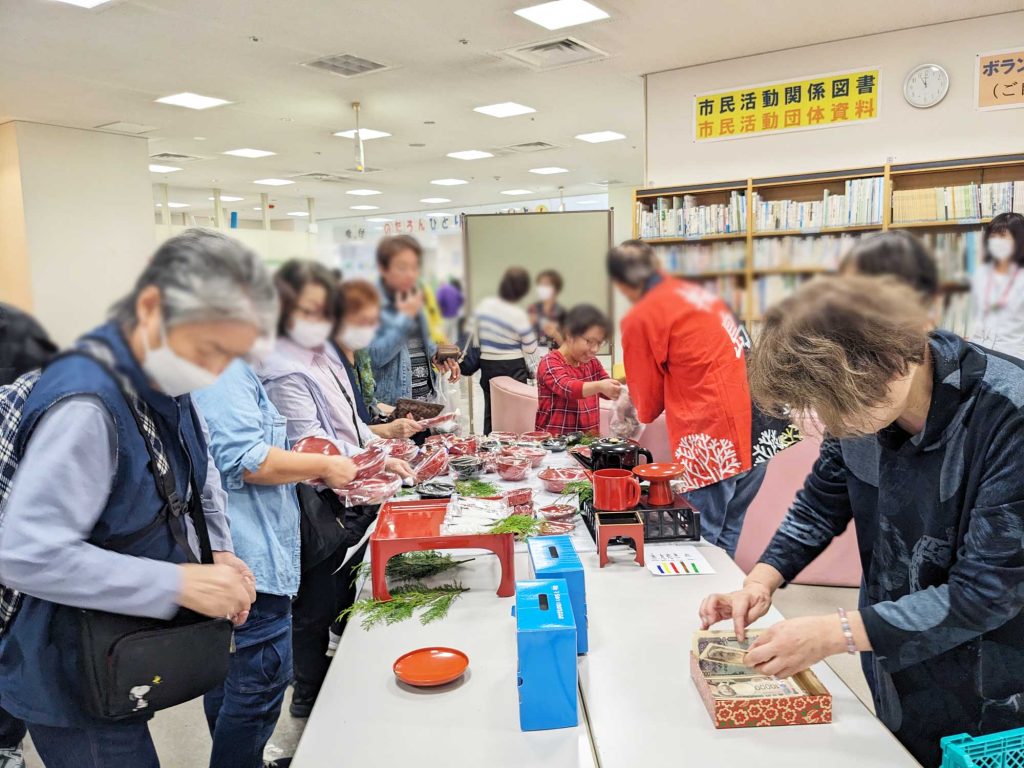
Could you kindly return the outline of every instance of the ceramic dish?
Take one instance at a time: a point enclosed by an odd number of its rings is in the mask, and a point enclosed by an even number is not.
[[[522,446],[514,450],[516,455],[529,459],[533,468],[539,467],[548,454],[546,450],[542,448],[534,446]]]
[[[549,522],[568,522],[574,519],[578,511],[574,506],[566,504],[556,504],[542,507],[538,511],[538,516]]]
[[[563,468],[547,468],[542,470],[538,473],[538,477],[542,482],[546,491],[556,494],[560,494],[564,492],[566,485],[571,482],[583,481],[588,480],[588,473],[581,468],[571,467],[565,467]]]
[[[512,456],[502,456],[498,458],[496,465],[498,474],[503,480],[512,481],[520,481],[524,480],[531,465],[531,461],[528,457]]]
[[[443,647],[431,647],[418,649],[403,655],[394,662],[393,672],[400,681],[409,685],[420,687],[437,687],[453,682],[464,674],[469,664],[468,656],[459,650]]]

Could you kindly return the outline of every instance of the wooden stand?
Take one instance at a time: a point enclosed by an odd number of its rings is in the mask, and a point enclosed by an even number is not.
[[[644,523],[637,512],[603,512],[597,511],[595,515],[596,519],[596,539],[599,555],[599,564],[602,569],[608,562],[607,548],[610,540],[620,537],[633,540],[636,551],[636,561],[638,565],[644,566]]]

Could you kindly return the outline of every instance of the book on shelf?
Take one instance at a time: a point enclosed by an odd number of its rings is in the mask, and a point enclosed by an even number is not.
[[[708,272],[735,271],[745,269],[746,243],[742,240],[725,240],[721,241],[663,244],[654,246],[664,268],[671,273],[693,276]]]
[[[698,282],[704,288],[722,299],[737,316],[742,316],[744,309],[744,298],[745,292],[742,278],[735,276],[726,276],[703,278],[684,276],[684,279]]]
[[[966,282],[974,272],[976,266],[984,255],[984,233],[982,228],[965,231],[917,233],[935,257],[941,282]]]
[[[978,184],[972,183],[960,185],[893,191],[893,224],[937,221],[948,221],[988,219],[1003,212],[1012,211],[1024,213],[1024,180]]]
[[[852,179],[845,182],[843,194],[833,194],[827,189],[823,190],[822,199],[810,201],[782,200],[771,201],[763,200],[758,192],[754,192],[754,231],[804,230],[882,224],[884,180],[881,176],[861,179]]]
[[[747,214],[745,194],[733,190],[727,204],[698,204],[696,197],[692,195],[660,196],[651,200],[639,200],[636,207],[636,220],[637,230],[642,238],[674,238],[697,237],[720,234],[740,233],[745,231]]]
[[[753,245],[753,262],[755,270],[787,268],[804,268],[831,271],[837,269],[842,258],[863,235],[856,233],[845,233],[836,235],[794,236],[755,239]]]
[[[768,308],[780,302],[794,292],[805,278],[800,275],[769,275],[754,279],[753,312],[756,317],[761,317]]]

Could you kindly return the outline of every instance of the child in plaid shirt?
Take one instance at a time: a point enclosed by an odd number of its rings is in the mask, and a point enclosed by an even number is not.
[[[596,434],[599,426],[599,396],[613,400],[617,398],[622,384],[612,379],[595,356],[609,334],[610,324],[604,314],[592,305],[582,304],[573,308],[567,313],[562,330],[564,342],[542,359],[537,371],[538,395],[538,409],[535,423],[536,429],[558,435],[580,432]]]

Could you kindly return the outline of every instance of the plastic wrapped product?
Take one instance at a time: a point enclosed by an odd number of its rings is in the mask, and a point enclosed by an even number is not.
[[[564,467],[560,468],[547,468],[538,473],[538,477],[542,482],[546,491],[556,494],[562,494],[566,485],[571,482],[581,481],[589,479],[586,471],[581,468],[573,467]]]
[[[573,506],[566,504],[555,504],[539,508],[538,513],[539,517],[549,522],[569,522],[573,520],[579,511]]]
[[[413,440],[406,438],[394,438],[379,441],[378,445],[382,446],[388,453],[391,458],[407,461],[411,461],[419,451],[419,448]]]
[[[335,493],[348,506],[371,505],[380,505],[395,495],[402,488],[402,478],[396,474],[386,472],[382,472],[374,476],[363,479],[357,479],[340,489],[335,489]]]
[[[502,494],[507,500],[510,506],[516,506],[532,504],[533,500],[533,490],[528,487],[513,489],[506,491]]]
[[[535,446],[523,446],[518,449],[518,455],[529,459],[533,468],[539,467],[548,454],[545,449]]]
[[[471,456],[477,454],[479,447],[479,439],[475,436],[469,436],[464,438],[452,437],[448,446],[449,454],[454,457],[457,456]]]
[[[446,448],[436,446],[430,447],[425,446],[423,451],[418,454],[410,464],[415,474],[415,479],[418,484],[447,472],[449,467],[449,458]]]
[[[503,480],[510,481],[521,481],[525,479],[532,462],[529,458],[517,456],[500,456],[497,461],[497,470],[499,475]]]
[[[518,434],[514,432],[492,431],[488,437],[492,440],[497,441],[505,445],[513,445],[518,442]]]
[[[458,410],[441,414],[435,417],[427,419],[419,420],[418,424],[425,429],[433,429],[440,433],[453,433],[458,430],[460,414]]]
[[[531,432],[527,432],[520,435],[520,442],[531,444],[538,444],[553,437],[550,432],[544,431],[533,431]]]
[[[356,480],[361,480],[370,478],[383,472],[385,467],[386,462],[389,457],[388,451],[382,446],[374,444],[359,454],[351,457],[357,468]]]
[[[612,436],[624,439],[636,439],[640,434],[643,428],[639,421],[636,409],[631,399],[627,388],[623,387],[613,406],[612,413],[610,417],[609,429]]]
[[[470,480],[476,478],[482,472],[483,460],[479,457],[468,455],[453,456],[449,460],[450,471],[455,475],[456,480]]]

